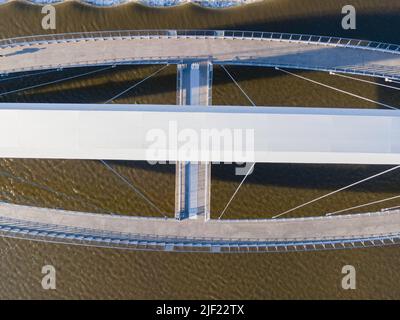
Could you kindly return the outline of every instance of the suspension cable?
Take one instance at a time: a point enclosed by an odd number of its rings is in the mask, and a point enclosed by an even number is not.
[[[400,205],[397,205],[397,206],[386,208],[381,209],[381,211],[387,211],[391,210],[398,209],[400,208]]]
[[[92,203],[74,196],[72,196],[60,191],[58,191],[45,185],[40,184],[35,182],[29,181],[19,176],[17,176],[5,170],[0,170],[0,176],[6,177],[12,179],[19,181],[21,183],[27,184],[32,186],[46,191],[51,192],[57,195],[65,197],[65,198],[75,200],[86,205],[88,205],[95,209],[100,211],[101,212],[105,212],[110,214],[114,214],[114,213],[107,210],[106,211],[103,209]]]
[[[112,66],[107,66],[109,67],[99,69],[84,73],[60,79],[30,86],[28,87],[17,89],[2,93],[0,93],[0,96],[3,96],[9,94],[36,88],[65,81],[92,74],[100,72],[114,67]]]
[[[18,200],[20,200],[22,199],[26,205],[28,205],[32,204],[33,200],[32,198],[20,195],[18,195]],[[14,196],[15,198],[15,194],[10,191],[0,191],[0,195],[5,197],[6,198],[11,198],[11,200]],[[12,203],[7,201],[7,199],[2,199],[1,198],[0,203],[3,202]]]
[[[313,83],[345,94],[376,104],[390,109],[397,110],[399,109],[395,107],[394,107],[390,105],[386,104],[370,99],[364,97],[332,86],[311,79],[294,73],[290,72],[286,70],[275,67],[275,69],[299,78]]]
[[[112,167],[103,160],[99,161],[109,170],[127,185],[136,193],[143,199],[159,213],[166,218],[168,217],[151,201],[151,200],[136,187],[125,177],[119,173]]]
[[[397,81],[390,79],[385,79],[386,82],[395,83],[396,84],[400,84],[400,82],[398,81]]]
[[[373,84],[379,86],[388,88],[396,90],[400,90],[400,88],[375,82],[367,80],[354,77],[338,73],[332,72],[328,73],[331,75],[335,75],[336,76],[345,78],[355,80],[366,83]]]
[[[141,197],[159,213],[166,218],[168,217],[145,195],[126,178],[120,174],[103,160],[99,161],[109,170],[126,184],[135,192]],[[170,65],[168,64],[167,64],[154,72],[145,78],[119,93],[111,98],[105,102],[103,103],[106,104],[110,103],[121,96],[139,85],[157,74]]]
[[[22,75],[11,77],[6,77],[2,79],[0,79],[0,82],[4,82],[9,80],[13,80],[27,77],[39,75],[50,73],[57,71],[59,70],[55,69],[51,69],[53,70],[48,70],[35,73],[30,73]]]
[[[353,183],[321,196],[302,204],[290,209],[283,212],[272,217],[272,219],[274,219],[296,210],[303,207],[315,202],[344,190],[348,189],[359,184],[390,172],[400,168],[400,165],[399,165],[383,171],[368,177]]]
[[[221,65],[221,66],[225,71],[234,83],[240,90],[247,99],[254,107],[256,106],[254,102],[250,98],[238,83],[231,74],[226,68],[224,65]]]
[[[240,183],[231,197],[223,210],[220,215],[218,219],[221,219],[225,212],[236,195],[242,185],[245,181],[250,172],[252,172],[253,169],[256,163],[254,162]]]
[[[376,204],[399,198],[400,198],[400,195],[396,195],[398,196],[389,197],[384,199],[374,201],[364,204],[359,205],[352,207],[344,209],[329,213],[326,214],[326,216],[329,216],[344,212],[368,206],[375,204]]]
[[[127,92],[131,90],[147,80],[160,72],[170,65],[168,64],[167,64],[150,75],[138,82],[111,98],[105,102],[103,103],[106,104],[107,104],[118,98]]]

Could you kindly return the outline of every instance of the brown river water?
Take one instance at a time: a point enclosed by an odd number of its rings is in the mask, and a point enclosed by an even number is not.
[[[272,298],[400,298],[400,273],[397,269],[400,259],[400,247],[391,247],[336,251],[276,254],[233,254],[227,255],[145,252],[89,248],[0,238],[0,298],[162,298],[257,299]],[[357,30],[346,31],[341,28],[341,8],[348,2],[339,0],[269,0],[239,8],[220,10],[205,9],[193,5],[164,9],[147,8],[135,3],[114,8],[96,8],[76,3],[57,5],[57,33],[89,30],[191,28],[256,30],[333,35],[400,43],[400,3],[395,0],[352,0],[357,12]],[[112,212],[130,215],[158,215],[151,207],[122,183],[100,163],[94,161],[32,160],[2,159],[0,163],[0,200],[33,205],[99,212]],[[382,166],[257,164],[225,214],[224,218],[268,217],[389,167]],[[231,72],[246,92],[258,105],[378,108],[374,103],[369,103],[270,69],[258,68],[230,67]],[[74,80],[0,97],[0,102],[103,102],[156,70],[157,66],[122,66]],[[291,213],[291,217],[317,215],[400,194],[399,180],[400,172],[395,171]],[[172,215],[174,208],[174,165],[152,166],[144,162],[112,162],[113,167],[127,177],[167,214]],[[17,2],[0,5],[0,38],[42,33],[40,7]],[[118,99],[117,103],[151,103],[176,104],[176,67],[170,66],[157,75]],[[299,72],[300,75],[400,108],[399,91],[316,72]],[[212,216],[217,217],[243,177],[235,176],[232,165],[212,165]],[[214,67],[213,104],[249,105],[245,97],[220,68]],[[66,70],[0,84],[1,92],[82,73],[86,70]],[[41,288],[41,267],[48,263],[57,268],[57,290],[47,292]],[[341,267],[346,264],[354,265],[357,271],[357,289],[350,291],[341,290]],[[364,211],[399,205],[395,200],[379,206],[367,207]]]

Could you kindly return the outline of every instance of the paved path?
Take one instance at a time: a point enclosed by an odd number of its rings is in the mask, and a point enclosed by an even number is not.
[[[354,215],[333,216],[329,217],[295,219],[259,220],[210,220],[205,222],[201,219],[193,220],[189,219],[180,221],[174,219],[154,218],[144,218],[85,213],[24,206],[0,203],[0,217],[4,217],[38,223],[52,224],[56,225],[81,228],[88,228],[101,231],[129,233],[144,236],[171,237],[192,239],[199,238],[215,240],[232,240],[247,241],[251,240],[264,241],[282,240],[281,241],[301,240],[362,238],[400,234],[400,210],[395,210],[390,212]]]
[[[282,41],[265,39],[211,37],[169,37],[165,36],[153,37],[137,37],[123,38],[115,36],[103,40],[99,38],[90,40],[63,40],[58,42],[44,41],[10,47],[0,47],[0,73],[9,73],[19,71],[44,69],[62,67],[89,65],[99,65],[107,63],[177,63],[189,59],[205,59],[210,60],[215,64],[231,64],[276,66],[329,71],[342,70],[346,72],[360,74],[375,74],[376,76],[400,79],[400,52],[392,52],[376,50],[372,48],[339,47],[315,42]],[[63,37],[68,39],[68,34]]]

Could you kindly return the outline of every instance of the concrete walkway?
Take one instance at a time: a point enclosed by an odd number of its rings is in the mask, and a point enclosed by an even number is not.
[[[199,238],[213,240],[230,240],[247,241],[251,240],[264,241],[292,241],[338,239],[347,239],[352,238],[357,239],[370,237],[387,236],[400,233],[400,210],[395,210],[390,212],[353,215],[296,219],[258,220],[210,220],[204,223],[203,219],[178,221],[174,219],[154,218],[145,218],[85,213],[32,207],[0,203],[0,216],[30,222],[80,228],[89,228],[97,231],[129,233],[141,236],[174,237],[174,238],[193,239]]]
[[[56,42],[46,41],[37,42],[33,44],[0,48],[0,73],[8,73],[27,70],[33,70],[75,66],[98,65],[109,63],[179,63],[183,60],[209,60],[215,64],[230,64],[293,67],[293,68],[331,71],[340,70],[351,73],[362,74],[366,73],[394,79],[400,79],[400,52],[387,52],[366,48],[343,47],[314,42],[281,41],[266,39],[203,37],[178,37],[154,36],[149,38],[139,37],[126,38],[116,37],[77,40],[64,40]]]

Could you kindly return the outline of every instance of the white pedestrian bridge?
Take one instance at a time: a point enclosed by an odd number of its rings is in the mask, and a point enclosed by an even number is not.
[[[296,69],[330,71],[367,75],[392,79],[400,79],[400,47],[397,45],[364,40],[347,39],[334,37],[266,32],[214,30],[138,30],[133,31],[111,31],[31,36],[0,40],[0,73],[6,74],[14,72],[57,68],[117,64],[138,64],[173,63],[177,64],[190,60],[207,60],[215,64],[287,67]]]
[[[238,220],[210,219],[209,205],[211,185],[210,162],[247,162],[373,164],[400,165],[400,111],[388,105],[391,110],[371,110],[359,109],[216,106],[209,107],[211,100],[212,66],[216,64],[258,66],[324,71],[380,77],[395,82],[400,79],[400,46],[370,41],[321,36],[261,32],[233,31],[150,30],[146,31],[116,31],[35,36],[0,40],[0,72],[3,76],[20,72],[91,66],[130,64],[178,64],[178,105],[58,104],[6,103],[0,104],[0,158],[99,159],[112,171],[118,175],[104,160],[140,160],[177,162],[175,218],[187,217],[187,213],[205,215],[205,219],[144,218],[93,214],[0,203],[0,235],[40,240],[145,249],[209,251],[213,252],[266,251],[310,250],[381,245],[400,243],[400,211],[396,209],[362,214],[288,219]],[[337,192],[397,169],[392,168],[332,192]],[[323,196],[277,215],[281,216],[324,197]],[[0,92],[1,96],[14,92],[36,87],[36,85],[8,92]],[[203,132],[212,132],[213,141]],[[38,86],[53,84],[49,81]]]
[[[99,159],[116,160],[178,161],[237,162],[380,164],[400,164],[400,110],[348,109],[281,107],[239,107],[215,106],[211,107],[162,105],[140,105],[58,104],[2,103],[0,107],[0,157],[7,158]]]

